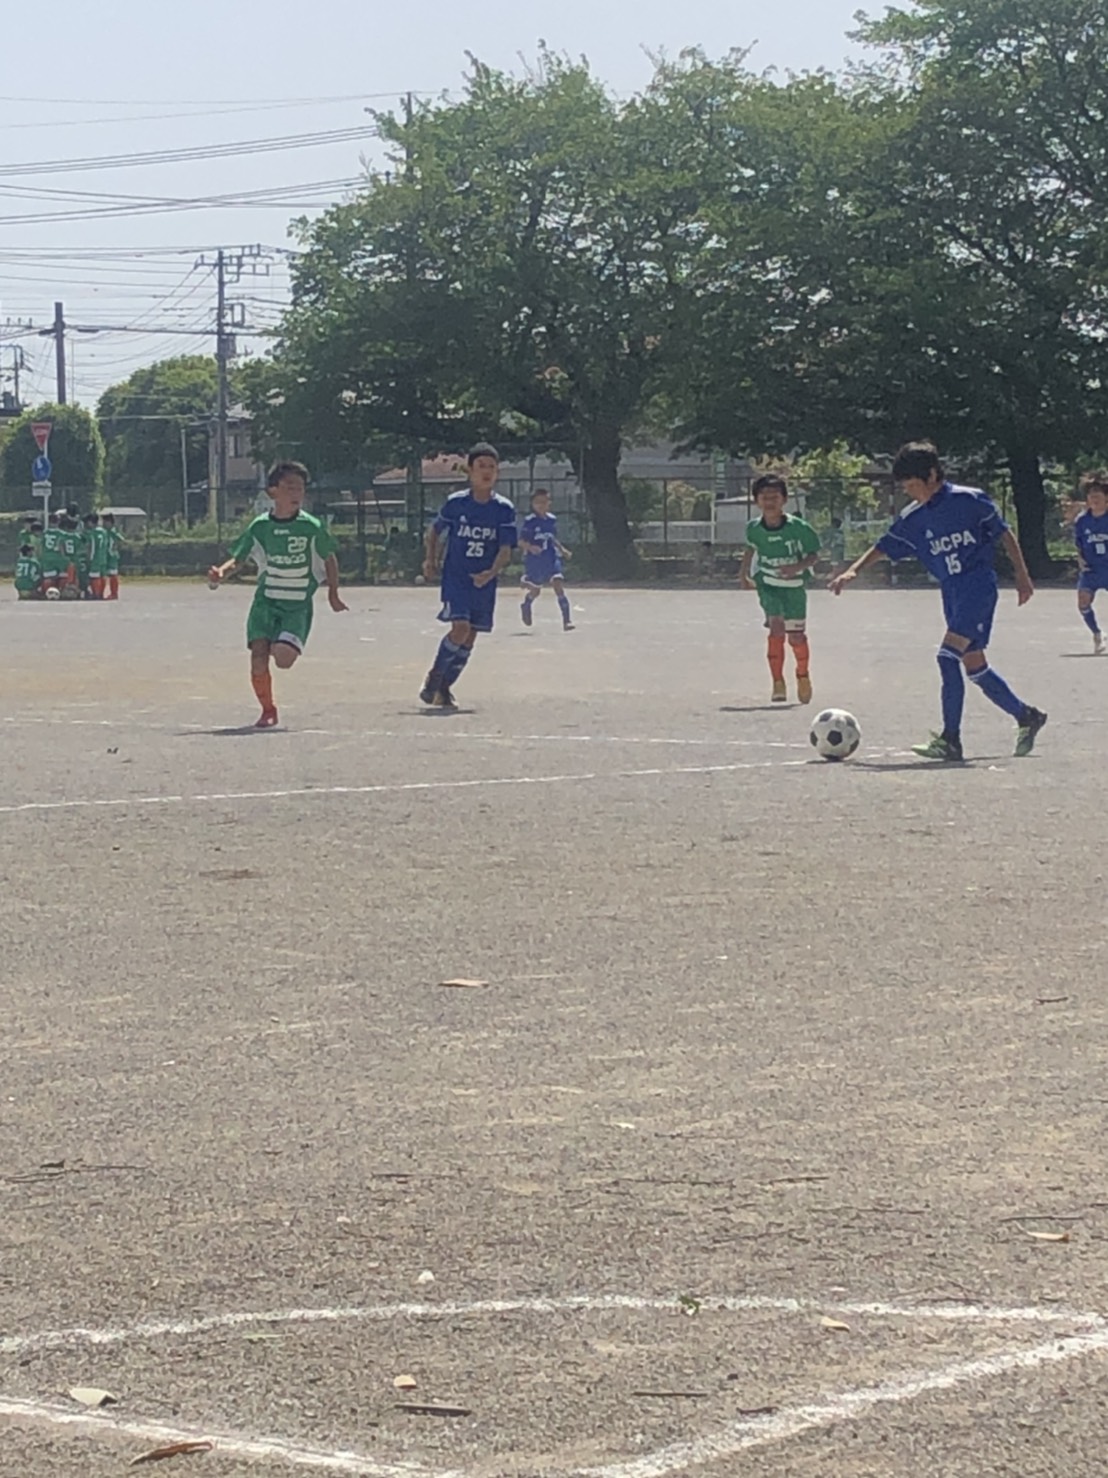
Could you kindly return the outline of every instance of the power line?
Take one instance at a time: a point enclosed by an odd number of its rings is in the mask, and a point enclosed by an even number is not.
[[[373,125],[361,125],[337,130],[193,147],[59,160],[34,161],[0,166],[0,177],[7,178],[189,162],[218,158],[237,157],[353,142],[375,136],[377,131]]]

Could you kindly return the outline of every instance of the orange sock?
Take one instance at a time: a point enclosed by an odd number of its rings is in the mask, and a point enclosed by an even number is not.
[[[93,595],[96,599],[102,599],[104,594],[104,581],[102,577],[93,577],[90,582]]]
[[[271,672],[268,667],[264,672],[251,672],[252,685],[263,710],[272,710],[275,706]]]
[[[109,578],[110,593],[109,598],[114,600],[119,598],[119,575],[110,575]]]
[[[796,664],[796,672],[798,677],[809,676],[810,648],[806,637],[794,638],[790,641]]]
[[[785,661],[785,640],[784,636],[770,634],[767,640],[767,656],[772,677],[775,682],[783,680]]]

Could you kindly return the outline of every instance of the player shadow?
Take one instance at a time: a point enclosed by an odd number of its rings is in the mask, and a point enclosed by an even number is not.
[[[179,737],[238,737],[255,736],[276,733],[288,733],[287,728],[283,725],[259,728],[252,724],[233,727],[225,727],[209,729],[192,729],[181,731]]]
[[[461,716],[471,716],[477,713],[476,709],[464,707],[450,708],[432,708],[428,707],[417,710],[402,710],[400,716],[410,716],[438,722]]]
[[[790,712],[803,705],[793,702],[784,703],[768,703],[745,705],[724,705],[718,710],[722,713],[735,713],[739,714],[765,712]]]
[[[1093,652],[1075,652],[1070,651],[1060,653],[1059,656],[1064,659],[1075,659],[1079,660],[1090,659],[1096,660],[1099,659],[1103,660],[1104,654]]]
[[[965,772],[1013,758],[1010,754],[1005,756],[976,756],[958,763],[927,760],[921,757],[915,760],[885,762],[876,760],[852,759],[849,763],[852,768],[886,773],[909,772],[914,771],[920,773],[930,770],[945,772]],[[822,764],[827,762],[817,758],[809,762],[815,764]]]

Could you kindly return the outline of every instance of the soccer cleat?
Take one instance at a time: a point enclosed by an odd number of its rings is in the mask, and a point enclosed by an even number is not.
[[[797,693],[798,701],[802,704],[807,704],[811,702],[813,694],[813,688],[810,676],[806,674],[797,677]]]
[[[521,615],[524,626],[532,627],[532,616],[531,603],[525,600],[521,604]]]
[[[1032,751],[1038,734],[1047,723],[1047,714],[1029,706],[1024,712],[1018,725],[1016,745],[1014,752],[1015,757],[1027,757]]]
[[[771,698],[772,703],[782,703],[787,702],[787,687],[784,679],[776,679],[773,683]]]
[[[568,632],[569,631],[573,631],[575,628],[574,623],[570,621],[565,621],[563,624],[563,630]]]
[[[428,706],[437,706],[437,700],[440,694],[441,676],[433,670],[428,674],[423,687],[420,691],[419,696],[420,701]]]
[[[911,751],[919,757],[950,763],[961,763],[965,760],[960,740],[948,738],[940,734],[933,734],[929,742],[911,746]]]
[[[449,687],[443,686],[435,697],[434,706],[449,710],[457,710],[459,706],[454,696],[452,691]]]
[[[277,708],[264,708],[254,727],[259,729],[263,729],[276,726],[279,722]]]
[[[1105,651],[1105,645],[1102,631],[1096,631],[1093,636],[1093,647],[1094,655],[1102,655]]]

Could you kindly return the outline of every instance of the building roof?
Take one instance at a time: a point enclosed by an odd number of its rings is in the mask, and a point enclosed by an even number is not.
[[[96,510],[102,515],[111,513],[113,516],[130,517],[147,517],[147,511],[139,507],[127,506],[112,506]]]

